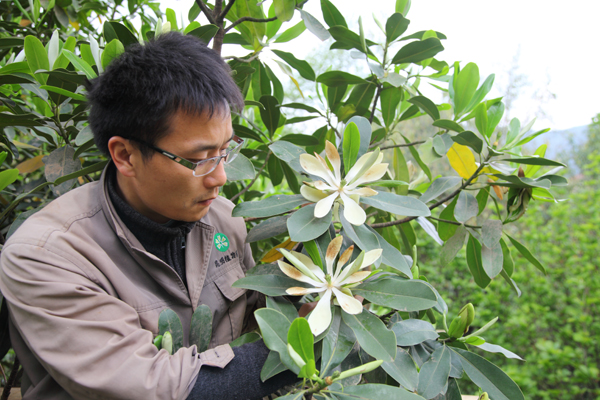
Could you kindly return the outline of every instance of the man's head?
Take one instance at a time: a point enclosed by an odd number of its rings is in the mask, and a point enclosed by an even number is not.
[[[220,57],[196,38],[170,32],[143,46],[133,45],[109,66],[103,74],[89,84],[88,95],[91,108],[89,121],[98,147],[112,158],[118,170],[118,186],[125,200],[141,213],[158,222],[164,222],[170,219],[194,221],[205,215],[211,202],[226,179],[222,161],[212,172],[200,177],[194,176],[192,170],[160,153],[157,148],[194,162],[224,154],[232,137],[230,107],[240,110],[243,106],[242,94],[229,74],[229,68]]]

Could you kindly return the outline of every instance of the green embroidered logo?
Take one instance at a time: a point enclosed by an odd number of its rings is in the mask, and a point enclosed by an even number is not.
[[[230,244],[228,239],[227,236],[221,233],[217,233],[214,237],[214,243],[218,251],[224,252],[228,250]]]

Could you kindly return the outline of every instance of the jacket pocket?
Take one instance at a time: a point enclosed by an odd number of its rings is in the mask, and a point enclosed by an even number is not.
[[[245,276],[238,262],[234,266],[230,271],[214,280],[215,284],[224,297],[233,302],[241,296],[248,291],[245,289],[232,287],[233,283],[239,279]]]

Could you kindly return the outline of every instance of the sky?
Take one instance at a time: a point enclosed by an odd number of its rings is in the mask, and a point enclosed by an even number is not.
[[[560,130],[589,124],[594,116],[600,112],[600,79],[595,78],[600,54],[598,43],[597,19],[600,14],[600,0],[572,0],[568,2],[553,0],[412,0],[412,5],[406,17],[412,21],[406,33],[432,29],[444,33],[448,39],[443,41],[445,50],[435,57],[450,64],[459,60],[463,66],[470,61],[479,65],[481,81],[491,73],[496,75],[494,88],[489,96],[500,96],[504,94],[511,76],[519,80],[519,93],[510,114],[526,121],[537,115],[536,127]],[[344,14],[351,29],[358,27],[358,17],[362,16],[367,36],[380,32],[373,21],[373,14],[383,23],[394,10],[395,0],[331,0]],[[302,59],[317,46],[327,46],[307,31],[292,43],[294,55]],[[162,9],[169,7],[185,18],[193,0],[162,0]],[[303,8],[323,23],[319,0],[309,0]],[[289,27],[300,20],[298,11],[294,18],[281,28]],[[290,52],[290,44],[279,47]],[[272,0],[265,0],[266,10]]]

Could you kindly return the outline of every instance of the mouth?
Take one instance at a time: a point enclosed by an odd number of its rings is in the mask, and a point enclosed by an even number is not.
[[[209,206],[216,198],[216,196],[214,197],[199,201],[197,203],[203,206]]]

